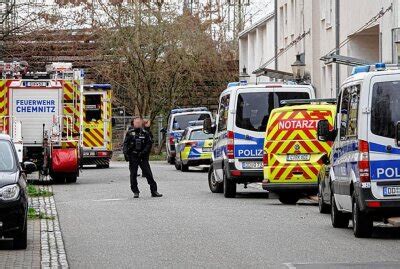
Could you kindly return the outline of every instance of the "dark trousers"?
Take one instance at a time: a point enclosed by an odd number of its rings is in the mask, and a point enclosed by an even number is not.
[[[130,157],[129,163],[130,175],[130,179],[131,189],[133,193],[139,193],[137,178],[138,171],[138,167],[140,167],[144,176],[145,176],[150,187],[151,192],[153,193],[157,191],[157,185],[153,177],[153,175],[150,166],[148,158],[144,158]]]

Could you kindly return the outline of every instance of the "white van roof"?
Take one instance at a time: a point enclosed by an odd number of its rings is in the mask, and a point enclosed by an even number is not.
[[[378,70],[368,71],[362,71],[354,74],[348,77],[342,84],[342,86],[347,84],[352,83],[356,81],[360,81],[364,80],[369,79],[373,76],[380,75],[385,75],[400,74],[400,69],[386,69],[388,70],[376,71]]]
[[[282,88],[289,89],[304,88],[308,88],[313,91],[313,86],[309,84],[288,84],[280,82],[270,82],[272,83],[268,83],[252,84],[245,85],[233,86],[229,87],[222,92],[221,94],[227,93],[232,91],[232,92],[236,91],[240,89],[251,89],[258,88],[256,89],[263,88]]]

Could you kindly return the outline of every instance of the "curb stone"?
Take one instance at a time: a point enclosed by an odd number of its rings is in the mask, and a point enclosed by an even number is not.
[[[54,197],[53,196],[49,197],[30,197],[30,205],[39,213],[45,214],[50,219],[40,219],[41,231],[41,266],[43,269],[50,268],[69,268],[64,245],[57,212],[55,204]],[[52,186],[45,185],[43,186],[38,186],[39,189],[51,192],[53,192]]]

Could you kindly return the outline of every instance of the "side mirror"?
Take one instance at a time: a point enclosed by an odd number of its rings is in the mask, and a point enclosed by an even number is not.
[[[318,140],[323,141],[327,141],[331,140],[329,138],[330,135],[329,124],[328,120],[320,120],[317,125],[317,132]]]
[[[216,129],[215,125],[212,123],[212,119],[210,118],[206,118],[203,122],[203,132],[207,134],[214,134]]]
[[[395,129],[395,140],[396,146],[400,147],[400,122],[399,120],[396,124]]]
[[[30,174],[37,170],[37,169],[36,165],[32,162],[29,162],[27,161],[22,164],[23,169],[26,174]]]

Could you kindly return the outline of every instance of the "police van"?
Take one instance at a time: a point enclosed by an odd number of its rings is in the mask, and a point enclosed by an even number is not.
[[[318,135],[320,140],[327,141],[334,141],[331,160],[331,166],[329,174],[331,187],[331,218],[333,227],[338,228],[348,227],[350,217],[353,222],[353,229],[356,237],[370,237],[373,232],[373,220],[383,220],[392,216],[400,216],[400,70],[384,64],[377,64],[373,66],[363,66],[354,68],[353,73],[342,85],[339,92],[335,128],[331,131],[327,121],[319,121],[318,126]]]
[[[167,135],[166,140],[166,147],[167,157],[168,163],[173,164],[175,163],[176,151],[175,147],[177,143],[180,139],[184,130],[188,127],[190,122],[197,121],[202,121],[207,118],[211,119],[212,115],[210,111],[205,107],[199,107],[195,108],[185,108],[175,109],[171,110],[168,120],[167,127],[164,131]]]
[[[211,124],[211,120],[205,120],[204,127],[205,132],[214,134],[212,161],[208,178],[210,190],[216,193],[224,192],[224,196],[228,198],[236,196],[236,185],[263,181],[263,153],[264,135],[270,114],[273,109],[281,106],[281,101],[289,99],[306,99],[315,98],[314,88],[310,85],[302,85],[278,83],[272,83],[257,85],[248,85],[244,82],[242,83],[230,83],[227,89],[220,94],[218,114],[215,124]]]

